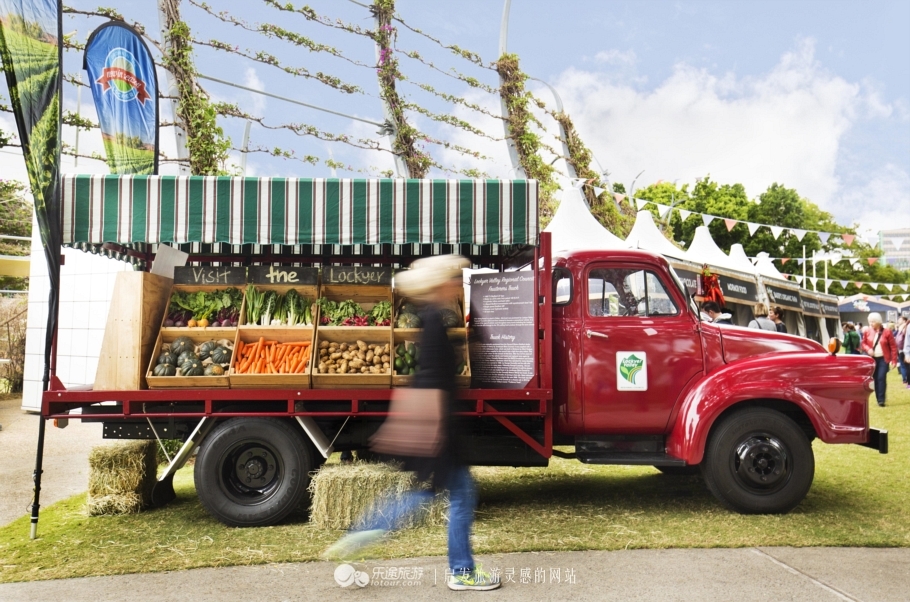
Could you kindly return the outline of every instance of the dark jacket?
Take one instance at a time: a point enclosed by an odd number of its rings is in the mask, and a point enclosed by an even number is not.
[[[462,429],[454,417],[454,400],[456,368],[455,352],[442,320],[440,308],[431,305],[426,307],[421,313],[423,329],[419,343],[418,370],[414,378],[414,389],[438,389],[446,392],[446,407],[444,413],[445,425],[443,429],[445,441],[439,455],[434,458],[408,458],[404,460],[404,469],[416,472],[418,480],[422,482],[432,478],[433,489],[438,490],[445,487],[451,467],[465,464],[464,450],[461,433]]]

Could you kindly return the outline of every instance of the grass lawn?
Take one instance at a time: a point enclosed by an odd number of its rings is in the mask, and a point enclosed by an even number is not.
[[[690,547],[795,546],[910,546],[910,490],[908,438],[910,423],[910,390],[903,388],[897,370],[889,374],[888,408],[870,405],[871,425],[889,430],[891,453],[886,455],[855,445],[830,446],[815,441],[816,477],[806,501],[785,516],[742,516],[721,509],[698,477],[668,477],[649,467],[593,466],[554,458],[547,469],[475,468],[481,498],[474,533],[475,553],[483,554],[526,551]],[[311,527],[302,514],[279,526],[250,529],[228,528],[208,516],[199,504],[194,490],[191,468],[185,468],[174,481],[178,499],[166,507],[131,516],[89,518],[84,513],[85,495],[80,495],[42,509],[38,541],[29,541],[27,516],[0,528],[0,582],[174,570],[203,567],[314,560],[340,533]],[[376,551],[378,557],[409,557],[446,554],[445,527],[406,530]]]

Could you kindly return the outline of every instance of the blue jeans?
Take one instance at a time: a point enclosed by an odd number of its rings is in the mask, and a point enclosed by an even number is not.
[[[910,377],[910,367],[908,367],[907,361],[908,359],[903,352],[899,352],[898,357],[898,367],[902,377],[902,382],[907,383]]]
[[[884,405],[885,403],[886,388],[887,384],[887,374],[889,370],[889,366],[883,357],[875,357],[874,382],[876,399],[879,405]]]
[[[448,552],[449,566],[453,573],[470,572],[475,568],[471,550],[470,537],[477,497],[473,480],[468,467],[458,466],[452,468],[445,486],[449,493]],[[358,530],[368,530],[381,529],[387,531],[400,529],[406,521],[424,505],[431,503],[434,497],[432,492],[424,490],[412,490],[399,497],[393,497],[377,508],[358,525]]]

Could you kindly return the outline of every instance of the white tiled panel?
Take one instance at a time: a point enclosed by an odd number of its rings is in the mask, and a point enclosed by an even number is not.
[[[116,273],[122,271],[129,271],[133,268],[126,263],[66,248],[63,252],[65,262],[61,269],[61,285],[58,336],[57,375],[65,385],[93,384]],[[39,412],[44,364],[43,358],[49,282],[43,248],[35,224],[33,236],[27,329],[25,371],[22,409]]]

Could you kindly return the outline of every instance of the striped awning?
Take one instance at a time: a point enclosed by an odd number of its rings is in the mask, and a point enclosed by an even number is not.
[[[535,180],[415,180],[393,179],[323,179],[168,176],[65,175],[62,179],[63,243],[211,243],[300,245],[444,244],[505,245],[538,244],[538,186]]]

